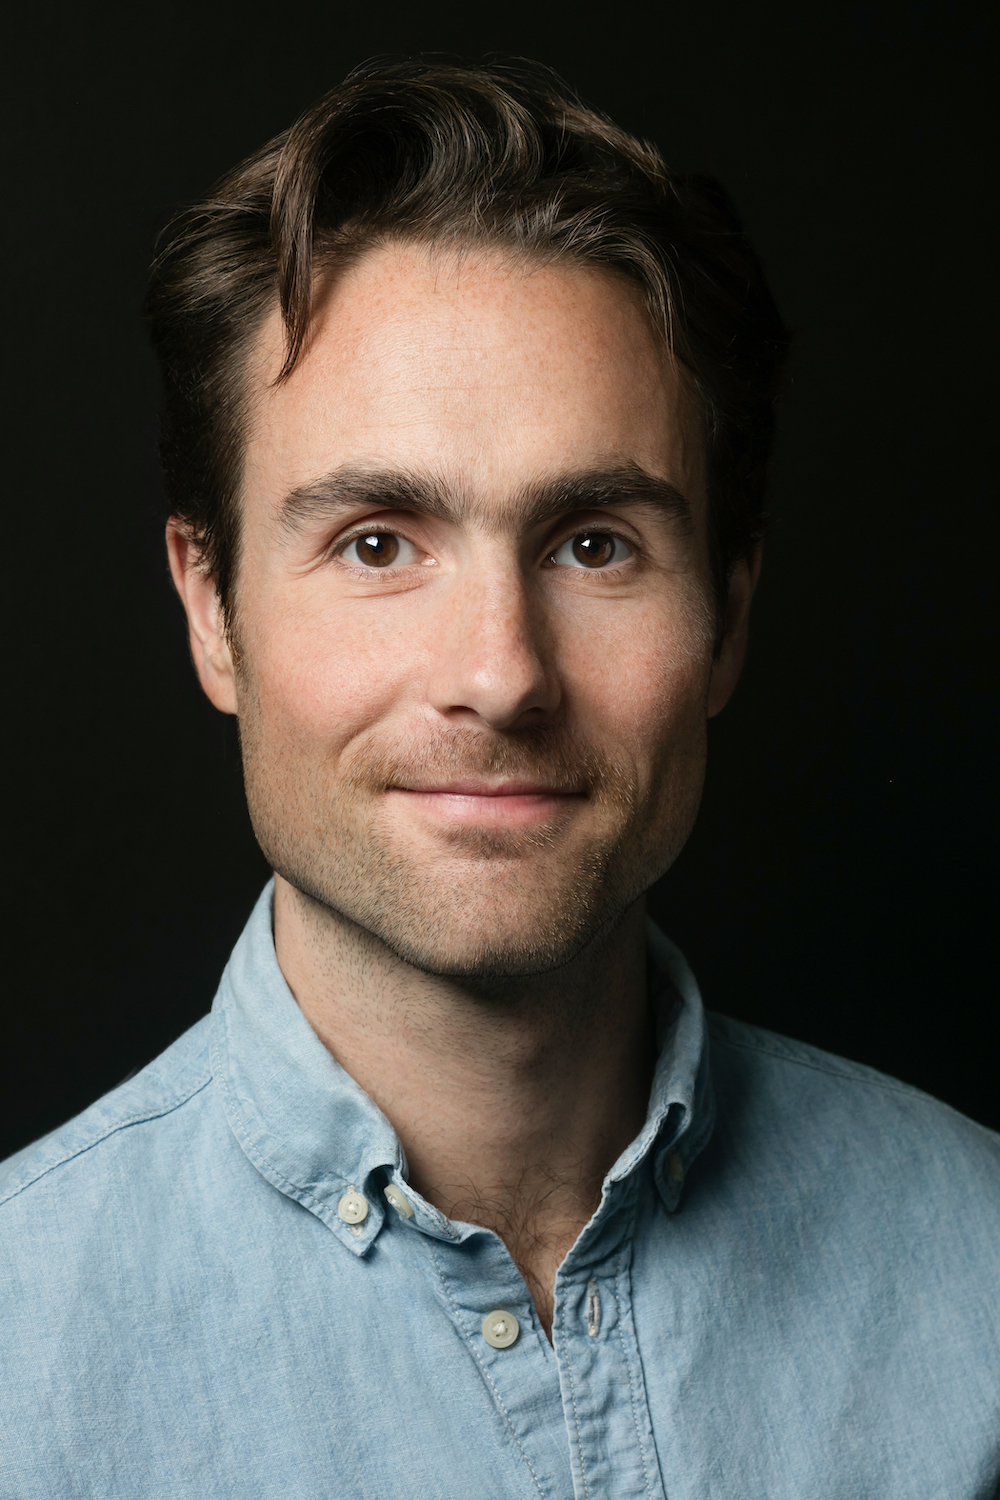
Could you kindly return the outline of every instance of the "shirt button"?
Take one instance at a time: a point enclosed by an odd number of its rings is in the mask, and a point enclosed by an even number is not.
[[[342,1221],[350,1225],[359,1224],[368,1216],[369,1206],[365,1198],[352,1188],[340,1199],[338,1206],[338,1214]]]
[[[670,1181],[676,1185],[680,1185],[683,1181],[685,1173],[684,1163],[678,1153],[674,1151],[670,1151],[667,1155],[667,1164]]]
[[[408,1219],[413,1216],[414,1210],[408,1199],[395,1184],[390,1183],[384,1190],[384,1195],[393,1208],[404,1218]]]
[[[499,1349],[507,1348],[516,1342],[519,1335],[519,1322],[512,1313],[502,1310],[494,1310],[487,1314],[481,1325],[483,1337],[490,1346]]]

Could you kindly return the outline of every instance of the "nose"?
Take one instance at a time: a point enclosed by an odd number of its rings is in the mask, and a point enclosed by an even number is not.
[[[514,563],[507,566],[472,572],[452,590],[439,623],[431,664],[429,695],[433,707],[452,722],[473,721],[498,731],[510,730],[543,721],[559,707],[561,691],[543,608]]]

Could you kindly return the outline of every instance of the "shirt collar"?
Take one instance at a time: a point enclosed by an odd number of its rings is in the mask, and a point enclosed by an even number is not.
[[[371,1099],[334,1059],[305,1020],[278,966],[273,939],[273,882],[268,882],[226,967],[213,1007],[211,1048],[213,1072],[233,1135],[255,1168],[280,1191],[315,1214],[357,1255],[364,1255],[377,1236],[385,1219],[384,1185],[391,1179],[404,1188],[415,1209],[417,1226],[440,1239],[463,1240],[475,1229],[451,1223],[405,1184],[405,1157],[393,1127]],[[606,1186],[625,1180],[651,1153],[656,1187],[669,1210],[677,1206],[685,1173],[711,1132],[712,1116],[703,1012],[695,979],[678,950],[653,924],[649,924],[651,992],[657,1011],[658,1057],[645,1126],[608,1173]],[[338,1211],[342,1197],[352,1189],[364,1196],[369,1210],[362,1223],[345,1223]]]
[[[639,1135],[611,1170],[610,1179],[624,1177],[652,1152],[654,1182],[668,1210],[677,1207],[688,1169],[709,1140],[714,1126],[714,1099],[711,1086],[706,1022],[698,984],[682,953],[651,920],[646,921],[652,1003],[657,1017],[657,1060],[645,1125]]]

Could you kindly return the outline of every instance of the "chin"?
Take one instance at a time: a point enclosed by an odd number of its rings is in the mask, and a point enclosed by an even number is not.
[[[639,838],[624,818],[608,819],[596,836],[567,838],[552,830],[453,830],[447,840],[416,848],[376,826],[359,829],[353,819],[325,829],[319,817],[301,820],[315,835],[309,839],[287,837],[288,819],[257,818],[253,824],[266,858],[282,879],[318,908],[316,916],[342,925],[346,940],[378,945],[418,971],[475,984],[542,976],[565,967],[616,926],[625,912],[666,866],[644,826]]]
[[[564,967],[617,923],[644,888],[612,878],[601,860],[590,866],[589,877],[559,881],[551,869],[530,871],[523,861],[491,863],[490,868],[471,860],[436,881],[411,870],[409,880],[394,878],[378,882],[371,877],[355,881],[316,880],[280,870],[287,881],[363,937],[376,941],[403,962],[423,972],[473,983],[542,975]]]
[[[460,930],[408,932],[385,930],[373,934],[402,961],[423,972],[473,983],[520,978],[551,973],[574,960],[595,936],[590,923],[542,924],[532,923],[530,929],[512,926],[499,933],[493,923],[488,931],[465,928]]]

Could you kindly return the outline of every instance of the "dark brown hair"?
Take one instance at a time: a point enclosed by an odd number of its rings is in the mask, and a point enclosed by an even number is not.
[[[314,105],[294,125],[221,180],[205,200],[185,211],[170,226],[153,270],[147,308],[165,382],[161,451],[171,511],[199,543],[229,617],[238,555],[240,480],[248,410],[246,366],[262,321],[279,302],[288,341],[283,377],[294,367],[307,332],[316,271],[387,240],[497,246],[533,258],[555,258],[613,269],[640,284],[653,321],[691,376],[702,406],[709,475],[709,538],[717,599],[721,608],[730,571],[759,541],[766,468],[773,440],[773,396],[789,338],[734,209],[718,183],[671,173],[657,150],[586,106],[550,71],[530,63],[466,67],[421,60],[366,65]]]

